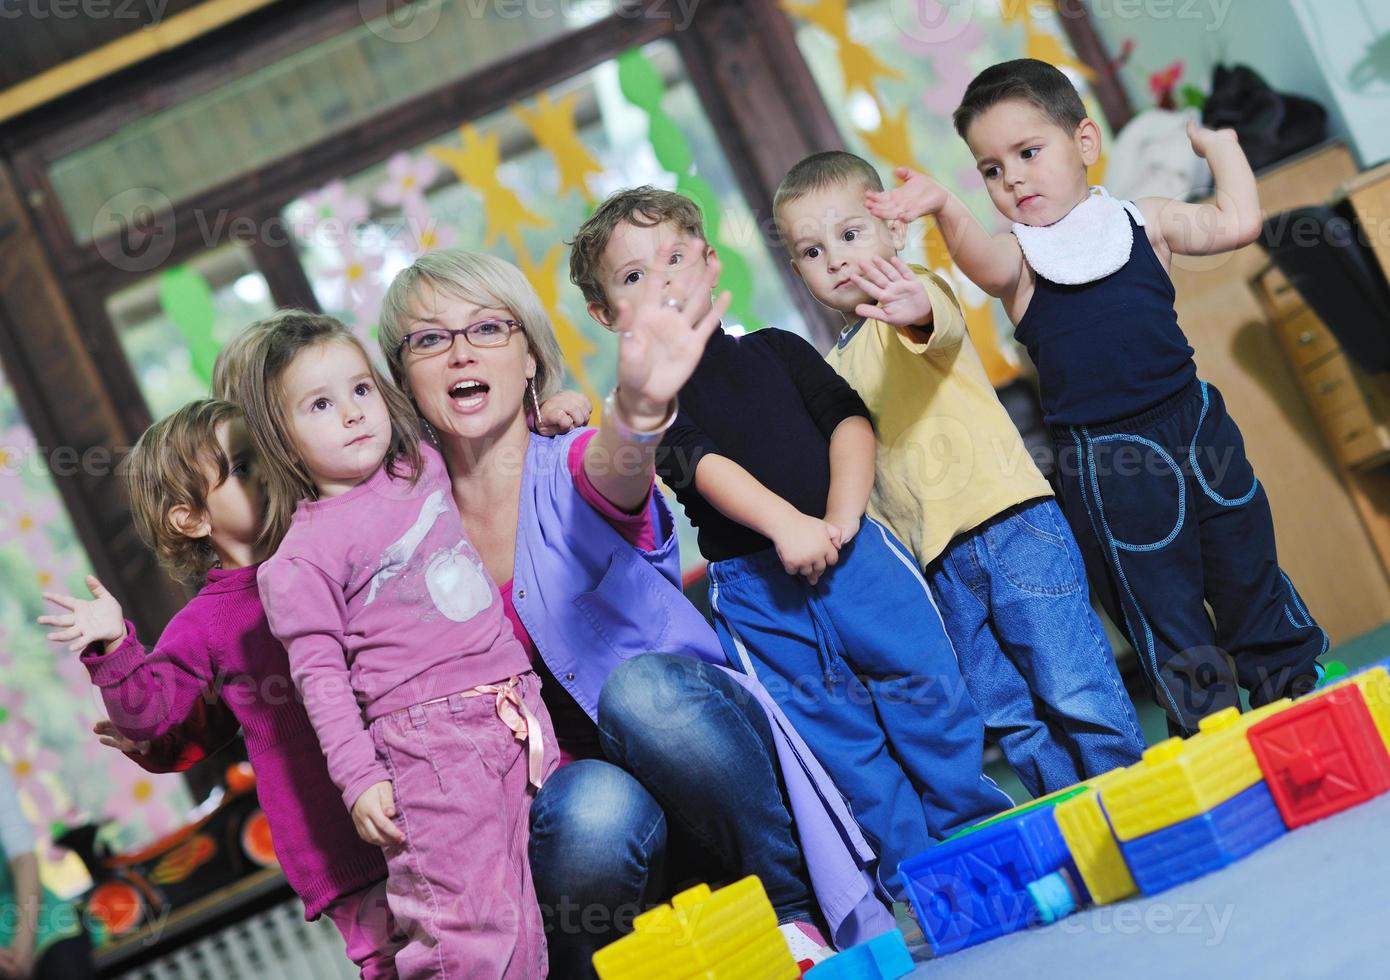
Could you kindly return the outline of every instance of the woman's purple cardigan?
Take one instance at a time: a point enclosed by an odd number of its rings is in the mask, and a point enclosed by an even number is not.
[[[531,435],[523,473],[512,597],[519,616],[549,669],[591,718],[596,718],[599,693],[610,672],[623,660],[652,650],[698,658],[727,670],[725,656],[713,629],[682,594],[678,545],[671,513],[659,491],[652,494],[655,550],[635,550],[577,492],[567,462],[571,444],[585,429],[554,439]],[[728,670],[737,683],[750,690],[766,712],[774,735],[780,766],[815,893],[836,946],[843,949],[894,928],[894,920],[879,896],[869,866],[875,857],[834,784],[770,696],[754,678]]]

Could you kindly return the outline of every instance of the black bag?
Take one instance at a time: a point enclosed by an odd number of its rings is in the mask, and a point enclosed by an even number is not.
[[[1214,70],[1212,90],[1203,110],[1203,124],[1212,129],[1231,128],[1236,131],[1242,147],[1253,169],[1259,170],[1325,140],[1327,133],[1327,112],[1321,105],[1310,99],[1274,91],[1254,70],[1242,65],[1231,68],[1219,65]]]
[[[1390,370],[1390,285],[1364,237],[1366,230],[1357,221],[1346,201],[1334,206],[1321,205],[1299,208],[1267,217],[1260,242],[1280,270],[1350,356],[1362,369],[1371,372]]]

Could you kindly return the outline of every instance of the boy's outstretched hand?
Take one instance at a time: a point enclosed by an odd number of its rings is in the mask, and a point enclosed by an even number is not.
[[[1194,152],[1200,157],[1205,159],[1214,148],[1226,145],[1239,146],[1238,137],[1234,129],[1226,128],[1215,130],[1201,126],[1193,121],[1188,121],[1187,134]]]
[[[948,201],[948,193],[940,184],[925,175],[905,167],[895,169],[895,175],[901,183],[899,187],[891,190],[866,192],[865,203],[869,212],[884,221],[897,219],[906,223],[940,211]]]
[[[907,264],[895,256],[890,260],[875,255],[870,264],[861,267],[861,274],[851,276],[852,282],[874,300],[876,305],[862,304],[855,307],[855,315],[884,322],[896,327],[926,326],[932,315],[931,301],[924,286]]]
[[[45,592],[42,598],[70,611],[66,614],[46,615],[37,618],[37,624],[59,628],[46,636],[51,642],[67,642],[69,651],[78,652],[96,641],[105,644],[106,652],[110,652],[125,639],[126,634],[122,609],[119,604],[93,575],[84,579],[94,599],[84,601],[68,595]]]
[[[535,421],[534,428],[537,433],[544,436],[562,435],[584,425],[588,422],[592,412],[592,405],[589,399],[581,393],[569,390],[563,390],[548,398],[539,406],[540,415]]]

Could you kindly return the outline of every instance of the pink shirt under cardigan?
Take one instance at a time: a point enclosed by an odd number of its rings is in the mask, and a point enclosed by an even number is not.
[[[317,738],[291,680],[287,653],[269,629],[257,589],[257,566],[231,570],[213,569],[201,591],[171,620],[153,651],[147,653],[128,622],[126,640],[108,655],[94,644],[81,657],[101,693],[111,721],[126,737],[136,741],[180,737],[184,723],[206,718],[205,690],[221,684],[220,699],[242,726],[250,761],[256,773],[258,797],[268,820],[275,851],[288,883],[304,901],[306,918],[313,919],[328,905],[387,877],[381,849],[361,841],[328,773]]]
[[[366,788],[390,776],[377,758],[367,723],[394,711],[530,671],[530,664],[505,615],[500,595],[464,532],[443,461],[436,450],[422,442],[423,467],[418,481],[390,476],[385,468],[338,497],[299,503],[281,547],[262,566],[257,580],[271,629],[288,649],[291,670],[327,760],[328,770],[349,809]]]

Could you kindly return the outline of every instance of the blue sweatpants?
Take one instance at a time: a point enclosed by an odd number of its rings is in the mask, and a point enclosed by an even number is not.
[[[897,900],[905,896],[896,871],[900,862],[961,829],[1011,806],[1013,801],[982,772],[984,723],[965,687],[954,652],[928,588],[908,551],[881,525],[866,517],[858,533],[814,587],[804,577],[786,574],[773,549],[709,565],[715,625],[731,663],[758,678],[778,703],[836,782],[880,858],[879,880]]]
[[[1140,416],[1100,426],[1053,426],[1064,512],[1084,553],[1093,584],[1112,619],[1125,629],[1173,731],[1188,734],[1196,730],[1198,719],[1216,710],[1239,704],[1238,685],[1247,689],[1253,707],[1310,690],[1317,678],[1317,661],[1329,644],[1278,563],[1269,501],[1244,453],[1243,439],[1215,386],[1196,380],[1178,394]]]

